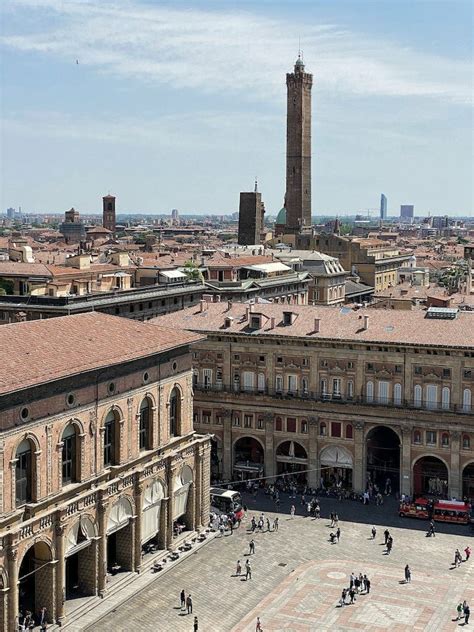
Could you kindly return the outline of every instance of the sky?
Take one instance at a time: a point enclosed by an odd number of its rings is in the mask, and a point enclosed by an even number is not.
[[[286,72],[291,72],[300,45],[307,71],[314,74],[312,97],[312,215],[367,213],[376,215],[382,191],[387,196],[389,214],[397,215],[401,204],[414,203],[416,215],[471,215],[474,204],[473,117],[473,2],[469,0],[285,0],[170,2],[159,0],[2,0],[0,41],[2,65],[0,210],[21,206],[23,211],[62,212],[73,206],[82,213],[100,212],[102,194],[117,195],[117,212],[168,213],[174,207],[182,213],[230,213],[238,210],[239,192],[253,190],[255,176],[269,215],[282,207],[285,190]]]

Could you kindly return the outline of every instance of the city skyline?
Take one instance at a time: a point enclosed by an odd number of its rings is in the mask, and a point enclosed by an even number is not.
[[[376,209],[382,189],[389,198],[388,216],[395,216],[401,204],[414,203],[417,215],[472,215],[471,52],[470,29],[472,6],[465,2],[430,5],[401,3],[396,9],[360,2],[356,11],[351,3],[342,2],[335,8],[326,3],[244,3],[222,7],[220,3],[163,3],[129,2],[120,4],[25,0],[3,3],[4,30],[3,43],[5,93],[3,135],[4,163],[2,208],[21,205],[25,211],[60,212],[72,206],[84,214],[100,211],[100,196],[109,191],[117,196],[117,212],[157,213],[177,208],[183,213],[232,213],[238,209],[239,191],[250,190],[256,174],[270,215],[276,215],[283,202],[285,187],[285,73],[290,71],[297,57],[299,38],[308,70],[313,74],[313,216]]]

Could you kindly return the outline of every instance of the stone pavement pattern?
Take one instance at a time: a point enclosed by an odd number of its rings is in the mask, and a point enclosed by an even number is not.
[[[122,604],[104,618],[82,628],[95,632],[148,631],[192,631],[194,615],[199,617],[199,632],[254,632],[257,615],[261,618],[264,632],[284,630],[294,632],[325,631],[388,630],[402,632],[414,630],[440,631],[458,629],[459,622],[452,622],[458,601],[465,599],[474,607],[474,558],[457,569],[450,568],[455,548],[463,549],[474,540],[466,526],[465,536],[437,533],[436,538],[427,538],[424,531],[390,527],[395,542],[391,555],[384,555],[383,528],[379,526],[376,541],[370,539],[370,525],[340,521],[341,542],[332,546],[328,541],[329,521],[281,514],[279,532],[255,534],[256,554],[251,556],[253,579],[248,581],[233,576],[237,559],[244,565],[251,537],[247,531],[249,520],[231,535],[216,539]],[[348,585],[348,577],[351,572],[368,574],[372,583],[370,595],[360,595],[353,606],[337,607],[342,588]],[[179,608],[179,593],[183,588],[193,595],[193,616],[182,613]],[[411,584],[403,584],[404,566],[409,563],[413,574]]]

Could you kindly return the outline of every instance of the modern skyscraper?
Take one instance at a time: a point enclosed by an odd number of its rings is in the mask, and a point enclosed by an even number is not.
[[[401,221],[407,223],[411,223],[413,222],[414,214],[414,205],[401,205],[400,210],[400,217]]]
[[[115,203],[116,197],[109,194],[109,195],[103,197],[103,227],[109,230],[114,233],[116,228],[116,214]]]
[[[311,91],[313,80],[312,74],[306,73],[304,64],[299,53],[293,72],[286,75],[287,92],[287,162],[285,207],[287,212],[286,225],[287,229],[292,232],[300,231],[304,227],[311,227]]]
[[[385,219],[387,218],[387,199],[384,193],[381,194],[380,209],[380,219],[384,220]]]
[[[255,183],[255,190],[252,192],[240,192],[239,218],[238,241],[239,245],[251,245],[260,244],[264,221],[264,205],[261,198],[261,193],[257,191],[257,183]]]

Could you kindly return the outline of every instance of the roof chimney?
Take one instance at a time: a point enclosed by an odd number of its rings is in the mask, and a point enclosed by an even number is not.
[[[275,327],[275,317],[271,317],[270,322],[270,329],[274,329]]]
[[[200,302],[200,307],[199,312],[202,313],[204,311],[206,302],[204,299],[201,299]]]
[[[233,301],[229,300],[227,302],[227,311],[230,311],[232,308],[232,302]]]
[[[314,321],[314,333],[319,333],[320,331],[320,318],[315,318]]]
[[[368,315],[364,315],[363,320],[364,318],[364,323],[363,328],[364,330],[368,330],[369,326],[369,317]]]

